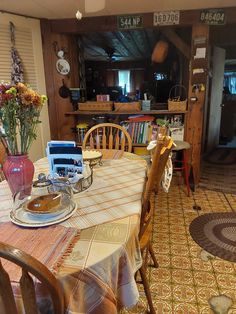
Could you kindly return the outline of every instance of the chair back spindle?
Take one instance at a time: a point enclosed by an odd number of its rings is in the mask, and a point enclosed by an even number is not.
[[[0,294],[2,299],[2,303],[5,313],[12,314],[17,314],[17,308],[9,275],[4,268],[1,261],[6,260],[19,266],[22,270],[22,275],[19,282],[24,308],[25,314],[33,314],[38,313],[38,309],[36,300],[35,285],[32,276],[38,279],[50,294],[53,305],[54,313],[60,314],[64,314],[64,294],[60,283],[47,267],[28,254],[10,245],[0,242]]]
[[[130,136],[126,129],[119,125],[111,123],[103,123],[93,126],[85,135],[84,140],[82,146],[83,149],[89,148],[96,149],[113,149],[131,152],[132,150],[132,141]]]
[[[102,129],[103,130],[102,143],[102,148],[105,149],[106,149],[107,138],[106,135],[106,130],[104,126]]]

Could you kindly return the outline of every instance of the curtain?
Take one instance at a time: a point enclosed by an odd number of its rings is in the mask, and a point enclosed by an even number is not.
[[[230,94],[236,94],[236,73],[231,73],[229,74],[225,73],[224,81],[224,85],[227,90],[228,90]]]
[[[130,70],[130,91],[131,93],[135,93],[136,91],[141,89],[144,81],[144,69],[132,69],[134,70]]]
[[[123,90],[123,94],[125,95],[130,92],[130,70],[119,70],[118,72],[119,86],[121,86]]]

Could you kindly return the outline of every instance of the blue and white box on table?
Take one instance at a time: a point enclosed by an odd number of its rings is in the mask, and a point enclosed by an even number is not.
[[[62,177],[66,177],[71,178],[75,176],[83,173],[83,164],[82,149],[76,146],[75,142],[71,141],[52,141],[47,144],[46,151],[49,163],[50,176],[53,177],[57,176]]]

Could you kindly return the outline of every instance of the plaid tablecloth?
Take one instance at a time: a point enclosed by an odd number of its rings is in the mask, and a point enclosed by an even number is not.
[[[117,307],[130,307],[138,301],[138,291],[133,275],[141,265],[141,259],[138,242],[139,216],[141,209],[141,198],[146,172],[146,163],[142,160],[136,160],[133,155],[125,154],[120,160],[104,160],[103,165],[94,169],[94,182],[89,189],[74,196],[78,206],[77,213],[64,223],[63,226],[81,229],[80,239],[75,244],[70,254],[66,257],[58,270],[57,275],[62,283],[65,291],[67,313],[107,313],[105,308],[114,310],[117,302]],[[0,200],[1,206],[0,221],[8,221],[11,207],[11,196],[6,182],[1,182],[0,187]],[[36,175],[40,172],[46,172],[48,167],[46,158],[35,163]],[[112,156],[121,157],[119,153]]]

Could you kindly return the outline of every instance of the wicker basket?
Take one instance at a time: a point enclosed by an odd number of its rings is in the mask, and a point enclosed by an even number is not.
[[[111,101],[104,102],[90,101],[92,102],[79,103],[79,110],[84,111],[101,111],[108,112],[113,110],[113,102]]]
[[[168,110],[171,111],[186,111],[187,107],[187,95],[186,88],[182,85],[174,85],[170,90],[169,94],[168,103]],[[179,95],[177,97],[176,95],[176,91],[179,91]]]
[[[120,112],[137,112],[141,110],[141,106],[140,102],[131,102],[127,103],[115,102],[114,105],[114,110]]]

